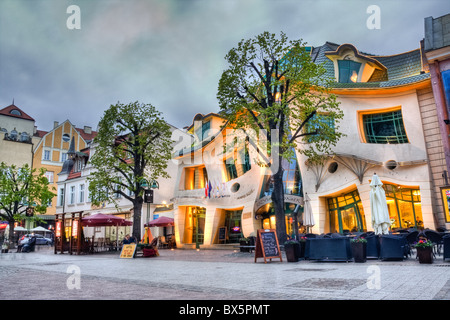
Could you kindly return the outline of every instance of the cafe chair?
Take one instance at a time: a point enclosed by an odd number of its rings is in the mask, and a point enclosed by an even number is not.
[[[380,243],[380,260],[402,260],[408,256],[408,252],[407,250],[408,246],[406,238],[401,236],[389,235],[379,235]]]
[[[415,230],[417,231],[412,231],[405,236],[407,243],[408,246],[407,249],[409,256],[412,256],[412,252],[414,244],[418,241],[419,233],[419,231]]]
[[[440,254],[440,250],[443,244],[442,239],[442,235],[435,231],[431,230],[424,230],[424,234],[426,238],[434,244],[433,247],[433,252],[438,254],[439,256]]]
[[[450,235],[447,235],[442,238],[443,242],[443,260],[450,259]]]
[[[159,246],[157,246],[161,249],[164,248],[168,248],[169,244],[166,240],[166,237],[164,236],[159,236],[158,238]]]

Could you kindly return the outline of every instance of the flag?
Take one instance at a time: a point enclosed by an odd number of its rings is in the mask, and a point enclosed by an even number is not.
[[[208,193],[208,197],[211,198],[212,184],[213,183],[209,182]]]
[[[208,182],[206,182],[205,187],[205,199],[208,195]]]

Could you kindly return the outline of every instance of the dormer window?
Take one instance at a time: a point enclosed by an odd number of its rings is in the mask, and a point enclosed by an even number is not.
[[[374,72],[385,74],[387,71],[386,67],[372,56],[365,54],[361,54],[352,44],[343,44],[335,51],[330,51],[325,53],[326,57],[333,61],[336,81],[340,83],[350,83],[369,82]]]
[[[357,82],[358,78],[358,74],[360,70],[361,66],[361,63],[350,60],[338,60],[339,74],[339,82],[342,83],[353,83]]]

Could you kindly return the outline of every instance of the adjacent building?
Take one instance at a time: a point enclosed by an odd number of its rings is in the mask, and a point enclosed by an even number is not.
[[[35,125],[35,120],[21,109],[15,105],[14,102],[12,104],[0,110],[0,162],[4,162],[8,165],[14,165],[20,168],[27,163],[31,168],[33,165],[33,148],[40,140],[39,132]]]
[[[440,197],[446,200],[444,204],[445,220],[448,224],[450,220],[449,208],[448,204],[450,199],[449,179],[450,165],[450,141],[449,137],[450,131],[449,126],[450,122],[449,118],[450,110],[450,15],[446,15],[438,18],[429,17],[425,19],[425,37],[423,41],[424,45],[424,52],[429,66],[429,70],[431,77],[431,85],[436,107],[437,119],[434,130],[439,130],[443,149],[444,150],[446,166],[443,175],[445,185],[438,185],[434,187],[441,192]]]
[[[57,172],[58,179],[56,183],[57,187],[57,196],[55,199],[55,209],[57,214],[64,214],[69,218],[71,213],[82,213],[83,216],[100,213],[105,214],[112,214],[131,221],[133,220],[133,203],[115,192],[115,204],[106,202],[98,206],[93,205],[89,196],[89,183],[88,178],[95,168],[91,164],[89,160],[91,156],[95,153],[95,144],[91,144],[87,147],[77,151],[77,147],[76,138],[73,136],[66,153],[67,157]],[[142,208],[141,221],[141,234],[143,234],[145,224],[154,219],[160,216],[165,216],[173,218],[173,205],[172,200],[174,181],[176,177],[177,164],[170,160],[166,170],[171,177],[167,179],[160,178],[153,184],[158,187],[153,190],[154,194],[152,203],[144,203]],[[122,239],[127,234],[131,234],[132,227],[129,226],[117,227],[90,228],[85,229],[85,237],[106,238],[111,240]],[[152,228],[152,232],[154,236],[164,235],[164,232],[172,234],[174,230],[156,228]],[[171,126],[172,132],[177,132],[176,138],[187,135],[184,131]],[[70,228],[70,222],[68,219],[65,227]],[[148,182],[151,184],[147,188],[151,188],[152,182]],[[67,230],[67,236],[71,232]]]

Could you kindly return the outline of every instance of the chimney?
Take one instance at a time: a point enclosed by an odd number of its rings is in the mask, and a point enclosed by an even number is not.
[[[58,121],[54,121],[54,128],[56,128],[59,124],[59,122]]]
[[[92,132],[92,127],[88,126],[84,126],[84,129],[83,129],[86,134],[91,134]]]

